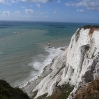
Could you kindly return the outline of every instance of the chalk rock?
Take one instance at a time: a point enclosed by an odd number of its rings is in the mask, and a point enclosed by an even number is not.
[[[32,82],[23,88],[26,93],[28,89],[29,94],[32,94],[29,96],[32,96],[34,92],[38,91],[35,97],[35,99],[40,96],[46,94],[47,94],[47,97],[53,94],[56,85],[60,86],[68,83],[75,86],[73,91],[70,93],[72,94],[76,92],[80,85],[90,82],[99,77],[99,27],[97,26],[86,26],[77,30],[72,37],[70,43],[68,47],[62,54],[55,58],[53,62],[47,67],[48,69],[46,69],[45,72],[49,70],[50,70],[50,72],[41,74],[41,80],[38,81],[40,82],[34,85],[35,80],[34,82]],[[33,85],[32,89],[30,88],[29,90],[29,86],[32,86]],[[71,95],[67,98],[70,99],[71,99]]]

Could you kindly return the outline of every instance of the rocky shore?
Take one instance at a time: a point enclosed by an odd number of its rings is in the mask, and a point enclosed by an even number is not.
[[[22,90],[28,94],[32,99],[68,99],[72,99],[77,96],[76,95],[76,94],[81,87],[82,89],[82,86],[85,86],[99,77],[99,26],[92,26],[88,25],[78,29],[74,34],[71,39],[70,43],[67,49],[60,55],[53,59],[52,63],[45,67],[43,73],[36,79],[34,81],[28,82],[26,86],[22,87]],[[66,96],[65,98],[59,98],[64,91]],[[68,85],[70,89],[70,91],[66,90],[69,88],[65,87]],[[49,98],[51,97],[59,97],[57,98]],[[86,99],[88,98],[84,98],[82,99]],[[59,90],[61,89],[62,91]]]
[[[26,93],[27,93],[30,98],[35,99],[98,99],[99,97],[99,56],[99,26],[92,26],[88,25],[80,28],[76,31],[72,37],[69,45],[67,49],[64,50],[62,54],[54,58],[50,64],[44,68],[44,69],[41,75],[36,78],[35,80],[31,81],[30,81],[22,87],[19,87]]]

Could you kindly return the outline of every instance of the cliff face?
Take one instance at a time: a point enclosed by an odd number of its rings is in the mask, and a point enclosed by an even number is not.
[[[46,67],[44,71],[39,78],[33,81],[34,82],[29,82],[27,85],[22,88],[25,92],[27,92],[29,96],[33,97],[33,99],[34,99],[34,97],[39,99],[39,95],[40,96],[48,97],[52,95],[56,92],[57,88],[57,86],[62,86],[67,84],[74,85],[74,89],[73,90],[69,96],[68,99],[72,99],[72,98],[75,94],[79,87],[94,80],[99,77],[99,27],[97,26],[86,26],[77,30],[71,39],[70,45],[69,46],[60,56],[56,57],[50,65]]]

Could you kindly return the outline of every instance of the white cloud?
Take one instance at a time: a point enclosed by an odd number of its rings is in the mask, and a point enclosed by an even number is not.
[[[1,3],[8,5],[11,5],[11,3],[18,3],[18,0],[0,0],[0,4]]]
[[[58,13],[56,12],[58,11],[54,11],[54,14]]]
[[[7,4],[7,5],[11,5],[11,3],[18,3],[19,1],[28,2],[33,2],[38,3],[39,2],[43,3],[52,2],[54,0],[0,0],[0,3]],[[59,1],[60,1],[61,0],[59,0]]]
[[[23,0],[21,1],[28,2],[36,2],[34,3],[40,2],[45,3],[53,1],[54,0]]]
[[[28,14],[33,14],[35,12],[31,9],[25,9],[25,12]]]
[[[3,11],[0,15],[0,16],[8,18],[11,17],[16,17],[22,15],[20,11],[16,11],[13,13],[9,11]]]
[[[6,16],[10,16],[11,15],[10,11],[3,11],[3,15]]]
[[[12,3],[18,3],[18,0],[12,0]]]
[[[84,10],[82,9],[78,9],[77,12],[84,12]]]
[[[19,11],[17,11],[14,13],[20,15],[22,13]]]
[[[40,8],[40,4],[36,4],[37,7]]]
[[[74,3],[74,2],[65,3],[66,6],[81,7],[82,5],[82,7],[86,7],[87,9],[94,10],[99,10],[99,0],[81,0],[81,2]]]
[[[0,0],[0,3],[5,3],[7,1],[3,0]]]
[[[25,9],[25,7],[23,5],[21,8]]]
[[[9,5],[11,4],[7,1],[9,0],[0,0],[0,4],[1,3]]]
[[[0,3],[5,3],[5,0],[0,0]]]
[[[45,16],[40,16],[43,18],[49,18],[49,16],[47,15]]]
[[[58,0],[57,3],[60,3],[62,1]]]

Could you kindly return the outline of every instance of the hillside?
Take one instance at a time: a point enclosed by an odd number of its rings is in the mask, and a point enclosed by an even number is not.
[[[78,90],[76,94],[73,99],[99,99],[99,79],[97,79],[93,81],[86,86],[84,86]]]
[[[6,81],[2,80],[0,80],[0,99],[30,99],[23,91],[18,88],[12,88]]]

